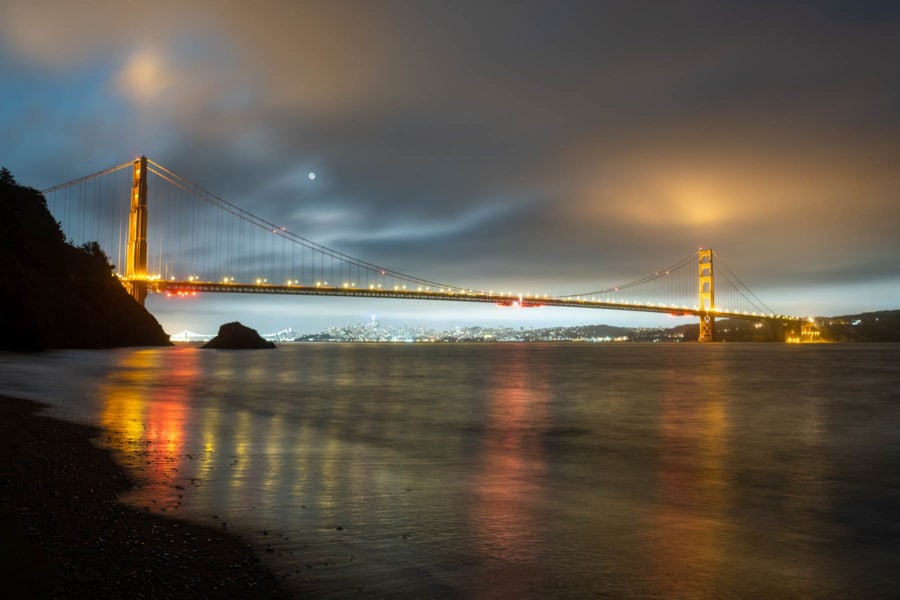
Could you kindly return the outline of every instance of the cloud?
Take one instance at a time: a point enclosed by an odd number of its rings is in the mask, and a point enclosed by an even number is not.
[[[158,50],[143,48],[134,53],[123,66],[117,77],[117,88],[133,101],[139,104],[147,104],[161,101],[163,93],[172,91],[176,78],[165,63],[165,59]]]
[[[110,8],[103,2],[53,3],[13,1],[6,5],[0,31],[8,55],[1,58],[41,84],[40,104],[20,96],[3,127],[25,148],[18,154],[48,163],[89,161],[96,170],[143,152],[215,193],[292,230],[365,259],[462,285],[505,279],[518,285],[536,281],[567,292],[622,283],[662,267],[700,245],[716,247],[755,289],[780,289],[794,281],[826,281],[854,271],[867,281],[894,280],[897,268],[882,257],[899,255],[900,84],[892,58],[900,52],[898,11],[880,3],[635,3],[303,2],[162,2]],[[78,154],[85,136],[93,141],[89,151]],[[27,116],[28,130],[11,122]],[[313,169],[320,175],[314,183],[304,178]]]

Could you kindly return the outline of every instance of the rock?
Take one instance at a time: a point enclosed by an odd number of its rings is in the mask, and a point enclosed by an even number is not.
[[[220,326],[217,336],[201,347],[203,348],[222,349],[275,349],[275,344],[262,338],[256,330],[247,327],[238,322],[232,322]]]

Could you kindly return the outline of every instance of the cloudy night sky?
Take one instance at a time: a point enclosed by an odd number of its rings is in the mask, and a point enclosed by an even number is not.
[[[0,160],[23,184],[42,189],[145,155],[233,203],[318,242],[398,271],[464,286],[501,286],[560,294],[588,291],[635,280],[704,247],[712,247],[758,296],[781,313],[827,316],[900,307],[900,4],[893,2],[667,2],[191,1],[122,2],[5,0],[0,8]],[[213,331],[223,322],[236,319],[266,332],[291,327],[302,332],[370,319],[428,325],[680,324],[665,316],[555,309],[516,311],[488,305],[335,299],[217,296],[180,303],[153,297],[147,304],[168,331]]]

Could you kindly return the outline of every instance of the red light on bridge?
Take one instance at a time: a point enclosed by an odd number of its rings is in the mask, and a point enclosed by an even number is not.
[[[526,301],[505,301],[501,302],[497,302],[496,305],[502,307],[525,308],[540,308],[544,306],[543,304],[530,302]]]

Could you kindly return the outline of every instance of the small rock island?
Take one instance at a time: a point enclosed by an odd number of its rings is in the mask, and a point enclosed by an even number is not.
[[[239,322],[231,322],[220,326],[218,334],[211,340],[202,346],[202,348],[221,349],[272,349],[276,348],[274,343],[266,340],[260,336],[256,330],[245,326]]]

